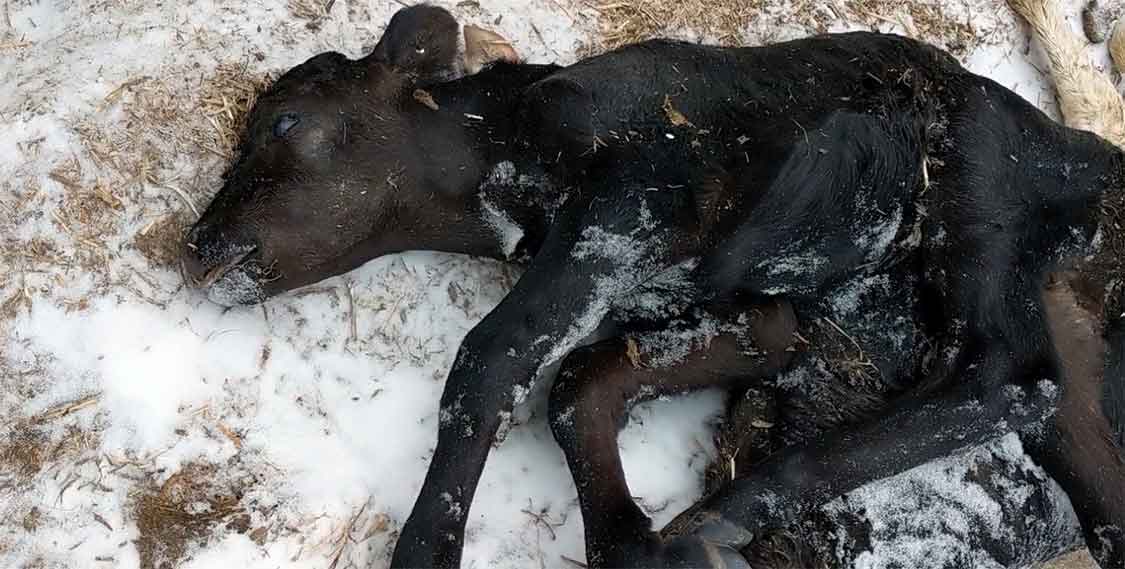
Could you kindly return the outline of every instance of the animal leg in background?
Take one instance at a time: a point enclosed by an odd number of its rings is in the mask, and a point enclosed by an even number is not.
[[[1051,75],[1055,83],[1061,112],[1066,124],[1071,127],[1096,133],[1117,146],[1125,149],[1125,102],[1107,77],[1095,69],[1084,51],[1084,45],[1076,34],[1072,32],[1060,13],[1055,0],[1008,0],[1009,6],[1029,23],[1049,60]],[[1116,34],[1125,34],[1119,25]]]
[[[698,549],[669,549],[655,539],[649,519],[635,504],[624,477],[616,437],[632,401],[708,387],[729,387],[750,382],[778,372],[792,356],[787,350],[797,325],[792,310],[785,302],[774,300],[744,308],[724,307],[721,320],[700,309],[665,327],[631,332],[573,351],[564,361],[550,397],[550,416],[552,431],[564,451],[578,491],[586,535],[587,561],[591,567],[662,566],[690,560],[701,565],[708,557],[700,541]],[[732,549],[712,548],[715,555],[729,555],[731,564],[741,558],[736,551],[743,543],[731,543]]]
[[[1125,74],[1125,17],[1121,17],[1115,25],[1108,45],[1111,58],[1116,69],[1119,74]]]

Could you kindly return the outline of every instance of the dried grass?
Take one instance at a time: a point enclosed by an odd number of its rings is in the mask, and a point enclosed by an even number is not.
[[[142,569],[162,569],[176,567],[187,553],[190,545],[206,540],[213,528],[228,520],[247,524],[240,504],[241,490],[217,486],[215,481],[218,468],[211,464],[190,463],[159,486],[153,485],[136,496],[133,511],[139,535],[136,541]]]
[[[944,46],[956,55],[965,56],[972,48],[989,40],[991,36],[975,28],[971,19],[958,12],[962,10],[971,13],[967,0],[952,3],[956,9],[948,8],[949,4],[936,0],[909,2],[897,0],[831,0],[827,2],[816,2],[812,0],[681,0],[673,3],[663,0],[601,0],[590,5],[598,12],[601,26],[601,47],[609,49],[651,38],[682,34],[684,30],[702,32],[719,44],[730,46],[742,45],[750,39],[752,29],[761,32],[759,40],[764,42],[773,41],[775,32],[785,26],[799,26],[810,32],[824,33],[833,22],[846,22],[874,29],[889,23],[901,26],[910,36]]]
[[[222,160],[229,160],[238,141],[239,132],[244,124],[246,113],[258,96],[274,79],[272,75],[253,72],[244,64],[228,63],[219,65],[211,74],[199,76],[173,69],[161,77],[138,77],[126,82],[106,96],[104,105],[108,108],[120,102],[125,117],[123,121],[103,125],[80,123],[75,126],[87,149],[99,164],[116,173],[123,181],[144,181],[160,186],[162,181],[154,179],[159,167],[167,167],[164,161],[178,155],[199,156],[209,154]]]
[[[884,22],[899,24],[913,37],[940,44],[956,55],[961,56],[967,55],[973,49],[991,39],[973,27],[971,17],[951,15],[944,2],[902,2],[898,0],[844,0],[844,5],[870,27],[875,27]],[[967,4],[961,4],[967,12],[972,13]]]
[[[237,145],[247,112],[258,96],[274,79],[273,75],[253,72],[245,64],[220,64],[212,73],[192,79],[190,73],[179,74],[174,70],[161,78],[141,77],[127,82],[106,97],[106,105],[115,105],[119,99],[124,120],[107,124],[87,123],[76,125],[76,129],[90,154],[103,169],[114,172],[118,183],[134,187],[133,200],[139,200],[144,184],[163,190],[172,210],[199,215],[197,204],[212,193],[210,188],[186,186],[170,173],[176,170],[173,159],[186,156],[202,166],[198,173],[209,178],[229,162]]]
[[[276,75],[251,72],[243,66],[232,64],[219,65],[215,73],[207,78],[201,86],[200,110],[212,126],[214,146],[218,148],[224,160],[230,159],[236,146],[248,112],[262,92],[266,90],[276,79]]]
[[[288,0],[287,7],[290,14],[296,19],[306,21],[305,26],[309,29],[314,31],[319,29],[333,7],[335,0]],[[354,10],[349,1],[349,14]]]
[[[67,121],[83,150],[64,162],[55,164],[43,180],[32,167],[4,183],[0,212],[0,266],[13,268],[0,276],[0,319],[10,318],[59,285],[61,289],[77,275],[90,277],[84,295],[102,294],[122,283],[112,268],[124,245],[131,245],[154,267],[173,266],[184,227],[213,190],[211,183],[233,155],[248,111],[261,91],[272,82],[273,76],[251,71],[246,65],[224,64],[203,76],[194,70],[170,69],[160,77],[137,76],[113,88],[94,111]],[[37,217],[47,219],[58,231],[52,238],[18,237],[17,231],[5,231]],[[33,140],[19,144],[27,164],[36,164],[41,141]],[[131,244],[125,228],[151,216],[152,211],[172,211],[158,216],[134,235]],[[177,178],[183,159],[195,164],[193,180]]]
[[[0,446],[0,472],[13,476],[19,481],[25,481],[35,476],[43,467],[49,455],[49,440],[44,432],[32,428],[27,425],[19,425],[8,434],[7,439]]]
[[[593,6],[600,16],[603,46],[608,49],[681,30],[695,30],[704,31],[713,36],[723,45],[737,45],[742,44],[744,31],[752,19],[758,16],[764,0],[686,0],[678,1],[656,0],[603,0]]]
[[[53,440],[46,429],[33,426],[33,421],[22,421],[14,426],[8,433],[6,439],[0,445],[0,474],[4,475],[0,479],[7,484],[19,486],[29,482],[49,465],[68,461],[99,445],[99,434],[71,425],[66,426],[57,440]]]
[[[41,238],[22,239],[10,237],[0,240],[0,265],[11,268],[11,273],[6,276],[12,286],[8,287],[10,291],[5,298],[0,298],[0,321],[12,318],[25,308],[30,309],[32,302],[32,292],[23,278],[26,273],[60,268],[64,269],[71,264],[67,257],[61,253],[55,243]]]

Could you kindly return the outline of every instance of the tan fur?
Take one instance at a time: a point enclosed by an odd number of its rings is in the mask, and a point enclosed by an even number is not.
[[[1077,35],[1069,29],[1054,0],[1008,0],[1008,4],[1029,23],[1049,59],[1051,73],[1057,89],[1060,108],[1065,123],[1071,127],[1092,132],[1120,147],[1125,148],[1125,102],[1105,75],[1098,72],[1083,51],[1084,45]]]
[[[1117,21],[1109,41],[1109,51],[1116,70],[1120,73],[1125,74],[1125,16]]]

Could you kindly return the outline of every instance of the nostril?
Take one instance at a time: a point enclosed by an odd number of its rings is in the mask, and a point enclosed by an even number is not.
[[[207,231],[208,225],[199,220],[189,230],[184,238],[185,243],[188,248],[197,248],[197,244],[200,240],[202,235]]]

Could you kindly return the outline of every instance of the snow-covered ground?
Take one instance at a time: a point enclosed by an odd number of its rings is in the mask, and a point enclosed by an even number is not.
[[[225,568],[382,567],[425,473],[437,428],[437,401],[457,344],[468,329],[500,299],[518,273],[497,263],[442,254],[416,253],[379,259],[350,274],[252,308],[225,310],[182,288],[168,256],[182,226],[218,187],[228,142],[222,134],[251,81],[332,48],[357,57],[374,44],[398,2],[389,0],[198,0],[5,0],[0,12],[0,418],[0,567],[156,567]],[[469,517],[466,567],[558,566],[583,559],[582,530],[572,481],[538,409],[492,453]],[[631,486],[660,524],[699,497],[702,470],[713,454],[710,433],[723,396],[709,392],[639,406],[620,441]],[[527,60],[570,62],[582,48],[596,47],[603,16],[596,3],[572,0],[441,1],[462,20],[503,33]],[[1028,60],[1024,31],[999,0],[966,0],[954,6],[931,0],[989,39],[969,48],[967,63],[1053,112],[1052,91]],[[859,28],[875,8],[885,29],[917,30],[887,2],[828,2],[820,6],[834,29]],[[787,2],[767,2],[760,21],[746,23],[745,43],[808,33],[800,23],[786,22]],[[677,35],[707,40],[709,30],[678,30]]]

